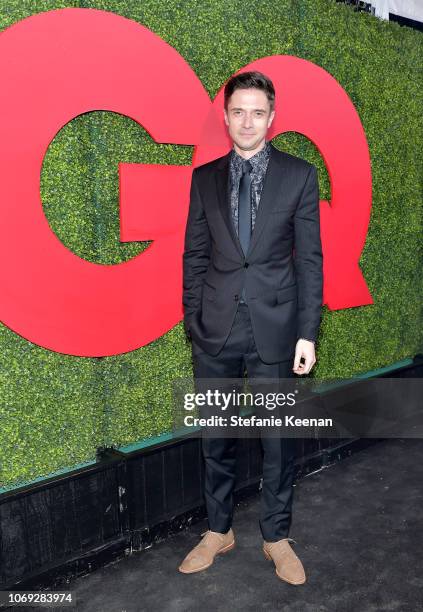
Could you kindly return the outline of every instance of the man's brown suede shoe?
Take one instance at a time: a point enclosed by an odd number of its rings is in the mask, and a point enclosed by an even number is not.
[[[234,548],[235,541],[233,532],[231,528],[226,534],[215,532],[209,530],[202,534],[203,538],[199,544],[195,546],[185,558],[179,567],[179,571],[186,574],[198,572],[206,569],[213,564],[215,556],[218,554],[227,552]]]
[[[276,568],[276,573],[279,578],[291,584],[296,585],[304,584],[306,580],[304,569],[301,562],[289,544],[288,540],[296,542],[290,538],[285,538],[275,542],[268,542],[264,541],[263,548],[266,559],[274,561]]]

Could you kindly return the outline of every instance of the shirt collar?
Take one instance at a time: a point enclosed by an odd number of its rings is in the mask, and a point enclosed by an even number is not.
[[[262,166],[268,159],[270,155],[270,144],[267,140],[264,147],[249,159],[253,167],[253,172],[257,170],[258,167]],[[239,155],[234,148],[231,151],[231,163],[235,169],[240,169],[244,160],[244,158]]]

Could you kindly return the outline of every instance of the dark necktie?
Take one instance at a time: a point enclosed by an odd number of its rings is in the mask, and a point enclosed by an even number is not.
[[[238,232],[240,243],[245,256],[247,253],[250,241],[251,233],[251,178],[250,173],[252,169],[252,164],[247,160],[242,161],[242,174],[240,180],[239,189],[238,212]]]

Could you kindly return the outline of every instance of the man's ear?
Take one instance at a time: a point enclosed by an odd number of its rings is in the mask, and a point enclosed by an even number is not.
[[[226,109],[224,109],[224,118],[225,124],[228,128],[229,126],[228,115]]]
[[[275,114],[275,110],[272,110],[269,116],[268,123],[268,128],[270,127],[273,121]]]

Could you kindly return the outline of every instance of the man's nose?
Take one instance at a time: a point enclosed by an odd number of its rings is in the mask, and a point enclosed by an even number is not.
[[[246,128],[247,128],[251,126],[252,122],[251,116],[247,114],[244,115],[243,127]]]

